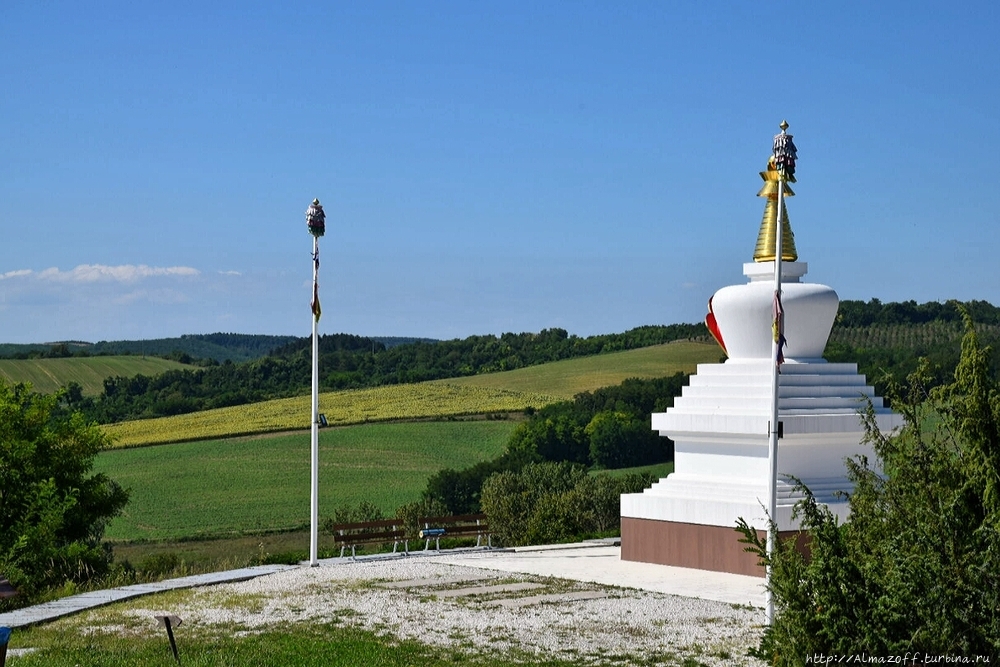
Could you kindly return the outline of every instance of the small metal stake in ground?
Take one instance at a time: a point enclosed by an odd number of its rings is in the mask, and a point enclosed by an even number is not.
[[[161,626],[165,627],[173,654],[179,666],[180,660],[172,629],[181,625],[182,621],[178,616],[172,615],[166,615],[164,616],[155,616]]]

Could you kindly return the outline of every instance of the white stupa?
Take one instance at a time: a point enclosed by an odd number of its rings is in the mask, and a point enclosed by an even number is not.
[[[675,472],[641,493],[621,496],[622,559],[762,576],[764,572],[753,555],[746,552],[734,527],[741,517],[758,530],[766,530],[769,476],[768,455],[771,414],[775,238],[777,231],[777,187],[784,185],[784,198],[795,194],[778,179],[772,162],[762,176],[766,183],[759,196],[768,197],[753,262],[743,265],[749,283],[721,288],[710,300],[707,322],[729,358],[722,364],[701,364],[671,409],[652,415],[652,429],[674,440]],[[802,282],[808,264],[798,261],[787,213],[782,213],[782,298],[786,344],[779,379],[779,426],[777,503],[775,520],[782,534],[793,534],[800,527],[791,519],[793,505],[801,496],[783,476],[796,476],[842,520],[847,518],[847,503],[837,492],[851,490],[843,459],[859,454],[873,458],[870,447],[862,442],[864,433],[859,412],[868,398],[874,406],[879,429],[888,432],[902,424],[902,418],[885,407],[853,363],[827,363],[822,357],[839,305],[838,295],[828,286]]]

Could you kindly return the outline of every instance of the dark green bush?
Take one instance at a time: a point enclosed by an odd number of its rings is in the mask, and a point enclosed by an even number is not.
[[[663,461],[667,453],[666,439],[651,429],[648,415],[644,418],[638,418],[625,412],[615,411],[603,411],[596,414],[583,431],[589,440],[590,460],[594,466],[611,469],[641,466]]]
[[[902,655],[915,652],[931,655],[971,656],[1000,654],[1000,476],[1000,389],[990,373],[989,350],[981,348],[969,321],[953,383],[926,393],[927,365],[911,375],[906,389],[894,389],[896,408],[905,414],[906,428],[892,438],[878,432],[871,407],[864,416],[867,434],[878,460],[874,463],[862,458],[847,461],[849,477],[854,483],[848,522],[841,524],[808,493],[798,509],[811,544],[808,559],[788,544],[779,544],[769,561],[773,569],[771,583],[776,612],[773,625],[765,630],[758,654],[774,665],[803,665],[809,655]],[[739,526],[750,549],[767,562],[766,545],[744,522]]]
[[[501,545],[512,546],[563,542],[617,532],[620,528],[620,494],[640,491],[654,481],[651,476],[634,474],[617,477],[605,475],[588,475],[582,466],[569,463],[542,462],[529,464],[519,471],[506,471],[490,477],[483,486],[482,508],[487,517],[496,542]]]

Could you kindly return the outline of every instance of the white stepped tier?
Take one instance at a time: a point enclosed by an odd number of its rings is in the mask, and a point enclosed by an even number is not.
[[[700,364],[697,371],[668,412],[653,414],[652,428],[675,440],[685,435],[731,434],[766,435],[771,412],[771,362],[767,360],[742,360],[716,364]],[[820,361],[782,364],[779,380],[779,415],[786,436],[803,434],[862,432],[859,411],[871,400],[881,430],[889,431],[901,424],[900,418],[889,410],[857,371],[856,364],[832,364]]]
[[[708,525],[734,526],[740,516],[758,528],[765,527],[762,508],[767,502],[768,453],[771,389],[771,361],[764,359],[747,359],[700,365],[670,410],[652,416],[652,427],[675,441],[675,472],[643,493],[622,495],[622,516]],[[837,493],[851,491],[843,459],[862,455],[873,459],[870,447],[862,443],[863,429],[859,411],[871,400],[879,428],[886,433],[902,425],[901,417],[887,409],[854,365],[813,361],[783,363],[779,380],[779,418],[784,429],[778,452],[779,483],[776,521],[781,531],[799,528],[791,517],[793,505],[802,497],[786,476],[798,478],[841,519],[846,519],[848,505]]]

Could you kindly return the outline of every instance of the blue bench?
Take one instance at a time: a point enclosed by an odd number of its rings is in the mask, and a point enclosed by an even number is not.
[[[440,541],[442,537],[476,537],[476,546],[480,547],[485,538],[487,547],[492,547],[491,539],[486,516],[482,514],[474,514],[470,515],[461,515],[437,517],[424,517],[419,519],[419,523],[423,526],[419,534],[420,538],[425,540],[425,551],[429,550],[430,541],[435,540],[436,550],[440,550]]]

